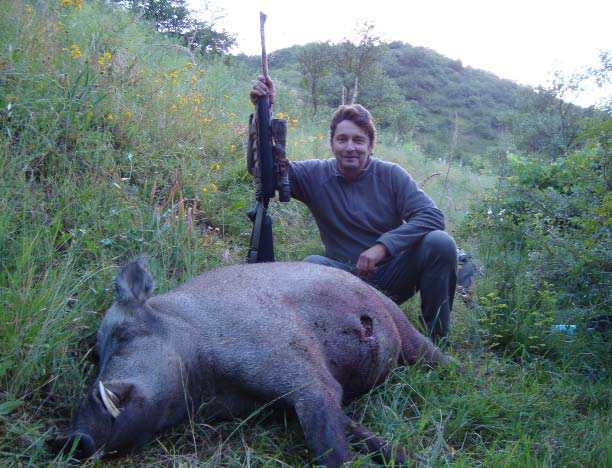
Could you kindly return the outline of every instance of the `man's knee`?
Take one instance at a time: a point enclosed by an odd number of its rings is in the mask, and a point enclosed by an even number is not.
[[[326,257],[319,255],[310,255],[303,259],[304,262],[314,263],[316,264],[327,265],[330,259]]]
[[[454,240],[446,231],[437,230],[429,233],[423,238],[423,247],[427,249],[429,254],[435,256],[446,263],[456,264],[457,260],[457,248]]]
[[[324,256],[320,255],[309,255],[302,261],[306,262],[337,268],[345,270],[350,272],[350,268],[340,262]]]

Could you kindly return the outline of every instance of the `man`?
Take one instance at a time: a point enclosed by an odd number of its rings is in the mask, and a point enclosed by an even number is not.
[[[407,172],[398,165],[372,157],[376,136],[376,130],[370,113],[361,105],[342,105],[333,115],[330,127],[330,142],[334,159],[290,162],[289,173],[292,196],[306,204],[316,220],[325,249],[325,256],[311,255],[304,260],[343,269],[359,276],[400,304],[420,290],[422,318],[432,339],[437,341],[447,336],[456,282],[457,255],[454,240],[444,230],[444,216],[434,203],[416,184]],[[261,76],[254,84],[251,93],[251,101],[267,94],[272,102],[275,95],[273,82]]]

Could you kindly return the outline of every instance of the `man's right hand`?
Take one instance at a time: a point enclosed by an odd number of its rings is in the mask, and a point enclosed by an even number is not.
[[[275,89],[273,82],[269,77],[259,76],[257,80],[254,81],[250,94],[251,103],[256,104],[258,98],[262,96],[269,96],[270,104],[274,103],[274,99],[276,94]]]
[[[366,277],[375,270],[377,264],[388,257],[389,253],[386,246],[380,243],[376,243],[374,246],[361,253],[356,264],[356,274],[360,277]]]

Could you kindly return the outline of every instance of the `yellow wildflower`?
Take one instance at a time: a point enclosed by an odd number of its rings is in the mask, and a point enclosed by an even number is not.
[[[216,192],[218,191],[218,187],[214,183],[210,183],[210,189],[212,192]]]
[[[66,7],[71,6],[72,4],[72,0],[60,0],[61,6]]]
[[[192,75],[191,80],[191,84],[194,85],[196,84],[198,79],[196,75]]]
[[[114,115],[110,112],[108,112],[105,117],[107,121],[112,122],[114,119]]]
[[[81,57],[81,51],[79,46],[75,44],[72,44],[69,49],[70,54],[73,59],[77,59],[77,58]]]
[[[110,65],[111,60],[112,58],[112,54],[108,51],[106,51],[102,54],[100,54],[97,61],[100,66]]]
[[[132,112],[128,110],[124,114],[126,120],[131,120],[132,116],[133,116]]]
[[[31,14],[33,13],[33,9],[32,5],[28,4],[25,6],[25,10],[27,14]]]
[[[193,68],[193,63],[191,61],[187,61],[189,62],[186,62],[185,67],[186,69],[190,69]]]
[[[236,146],[235,144],[231,144],[230,143],[229,148],[231,151],[235,150]]]
[[[218,163],[214,163],[212,166],[212,170],[215,171],[217,171],[221,169],[221,165]]]
[[[197,92],[193,92],[191,95],[191,97],[193,104],[198,105],[202,104],[204,99],[201,93]]]
[[[174,81],[177,79],[178,75],[178,74],[176,70],[171,70],[168,74],[169,78]]]
[[[208,192],[208,188],[207,187],[203,187],[202,190],[202,192],[206,193]]]
[[[83,1],[84,0],[73,0],[73,5],[74,3],[75,8],[80,9],[81,9]]]
[[[224,94],[223,98],[226,100],[229,100],[229,95],[225,94]]]

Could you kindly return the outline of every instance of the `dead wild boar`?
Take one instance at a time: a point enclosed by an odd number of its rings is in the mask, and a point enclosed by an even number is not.
[[[99,375],[74,415],[69,440],[77,444],[76,457],[86,458],[95,454],[121,454],[139,447],[161,431],[184,420],[193,407],[202,405],[207,414],[220,418],[242,418],[268,402],[295,412],[303,430],[306,442],[317,462],[336,467],[349,459],[349,441],[356,442],[361,449],[403,462],[406,456],[402,450],[393,451],[387,444],[343,413],[341,403],[363,394],[382,381],[399,362],[413,363],[420,359],[431,365],[448,362],[448,358],[419,333],[391,300],[353,275],[340,270],[309,263],[270,263],[232,266],[209,271],[164,294],[152,296],[154,282],[142,258],[126,266],[116,278],[116,300],[104,316],[97,334]]]

